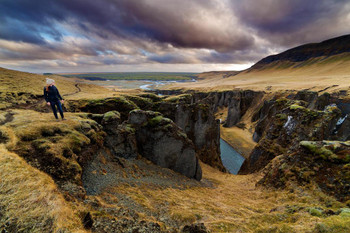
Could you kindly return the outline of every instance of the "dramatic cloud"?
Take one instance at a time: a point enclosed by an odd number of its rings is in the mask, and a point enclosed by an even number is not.
[[[231,64],[250,64],[266,56],[303,43],[314,42],[349,33],[350,13],[350,4],[344,0],[311,0],[307,1],[297,0],[176,0],[44,0],[0,0],[0,66],[32,71],[74,71],[88,70],[98,71],[124,69],[134,69],[157,70],[161,67],[172,70],[181,70],[187,67],[197,70],[211,68],[212,66],[201,64],[213,64],[217,67],[233,68]]]

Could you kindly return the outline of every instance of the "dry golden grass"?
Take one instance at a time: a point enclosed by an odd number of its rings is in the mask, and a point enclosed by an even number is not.
[[[272,64],[272,65],[261,70],[244,71],[237,75],[224,78],[227,72],[218,73],[209,73],[201,75],[202,80],[194,83],[175,83],[166,87],[170,89],[189,89],[210,91],[221,90],[231,90],[237,88],[273,92],[284,90],[297,90],[308,89],[318,91],[328,88],[327,91],[332,92],[340,90],[349,90],[350,86],[350,53],[346,54],[342,54],[326,58],[314,58],[304,64],[293,63],[294,66],[300,66],[297,68],[289,68],[290,64],[286,64],[285,62]]]
[[[268,190],[257,188],[255,184],[260,175],[256,174],[240,176],[222,173],[204,164],[201,164],[204,176],[202,182],[206,183],[211,182],[214,187],[206,187],[168,188],[160,188],[145,186],[136,186],[122,185],[114,189],[133,199],[133,200],[151,211],[161,211],[166,205],[166,211],[172,219],[183,224],[189,224],[195,222],[204,222],[207,227],[213,232],[315,232],[319,224],[323,224],[328,229],[332,229],[328,232],[347,232],[343,230],[349,229],[350,218],[338,216],[326,217],[316,217],[312,216],[307,212],[307,208],[317,206],[326,209],[325,204],[332,205],[332,208],[338,208],[344,206],[331,198],[319,193],[317,190],[313,193],[300,190],[297,194],[286,191]]]
[[[0,145],[0,206],[2,211],[0,214],[0,226],[4,226],[7,223],[9,227],[15,227],[10,229],[23,232],[49,232],[53,229],[53,232],[61,231],[65,230],[69,232],[86,232],[83,228],[80,217],[70,204],[67,203],[59,192],[52,178],[45,174],[30,166],[21,158],[16,154],[8,152],[3,145]]]
[[[80,127],[85,122],[92,122],[92,120],[80,118],[80,114],[66,112],[65,115],[66,121],[59,121],[57,122],[52,113],[44,113],[38,112],[31,110],[26,110],[16,109],[11,111],[14,115],[13,116],[13,120],[0,127],[7,135],[9,139],[5,146],[9,149],[13,149],[17,142],[23,140],[27,141],[45,137],[45,135],[50,136],[55,135],[55,130],[62,134],[66,136],[61,138],[63,139],[62,146],[67,142],[67,138],[71,133],[76,134],[74,130]],[[86,136],[78,134],[79,138],[83,141],[87,141]]]
[[[0,67],[0,92],[4,93],[8,92],[15,93],[27,93],[37,95],[43,95],[43,89],[46,84],[46,78],[51,78],[56,81],[56,85],[59,90],[61,95],[66,99],[93,98],[98,98],[109,97],[118,94],[106,88],[99,86],[91,84],[84,83],[83,81],[77,79],[67,78],[61,76],[55,75],[47,76],[17,71],[5,69]],[[79,92],[78,86],[81,90]]]

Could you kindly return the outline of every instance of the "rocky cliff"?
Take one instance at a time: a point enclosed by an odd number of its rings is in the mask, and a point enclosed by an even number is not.
[[[196,154],[200,160],[210,165],[223,171],[225,170],[220,157],[220,143],[219,145],[220,133],[219,123],[214,116],[215,105],[210,98],[206,98],[208,94],[204,93],[202,97],[200,94],[184,94],[176,96],[165,97],[161,98],[153,94],[145,94],[137,96],[128,96],[111,98],[96,100],[87,100],[71,101],[67,107],[69,111],[77,112],[81,111],[93,113],[94,115],[116,110],[120,113],[120,117],[121,121],[127,121],[130,110],[137,109],[159,112],[165,117],[170,119],[185,132],[189,139],[193,142]]]
[[[265,177],[258,183],[278,187],[285,186],[288,179],[293,173],[298,181],[303,180],[300,176],[295,174],[300,170],[311,171],[313,175],[309,177],[308,182],[314,182],[326,192],[335,196],[340,200],[347,200],[346,196],[349,192],[346,183],[350,183],[347,173],[348,163],[348,155],[347,142],[350,138],[350,121],[349,117],[350,111],[350,101],[345,90],[330,94],[323,91],[322,93],[305,90],[297,92],[293,91],[288,91],[271,94],[267,94],[263,92],[233,90],[216,92],[184,94],[180,97],[172,99],[177,103],[185,102],[198,103],[208,107],[208,111],[216,112],[220,109],[225,109],[227,117],[222,123],[227,128],[238,124],[243,118],[248,119],[253,130],[253,138],[258,144],[252,151],[244,163],[239,173],[246,174],[262,171],[266,172]],[[164,112],[172,117],[183,128],[190,128],[183,117],[176,115],[176,110],[171,108]],[[314,171],[326,170],[332,175],[325,180],[325,175]],[[332,152],[326,152],[326,158],[316,154],[324,153],[325,147]],[[181,112],[191,111],[181,106]],[[336,185],[332,186],[332,180],[336,181]],[[329,145],[323,146],[328,139]],[[288,173],[292,167],[292,173]],[[311,166],[308,170],[306,166]]]
[[[190,178],[194,178],[201,181],[202,173],[193,143],[187,136],[174,122],[158,113],[150,111],[135,110],[129,113],[128,123],[134,127],[137,146],[140,154],[154,163],[162,167],[169,168]]]
[[[347,140],[350,140],[349,119],[349,100],[345,91],[331,94],[325,93],[320,95],[316,92],[307,91],[279,93],[275,95],[258,105],[252,118],[252,124],[255,128],[253,138],[258,143],[244,163],[239,173],[244,174],[253,173],[259,171],[264,171],[265,177],[258,183],[278,187],[285,187],[292,182],[290,178],[300,184],[307,182],[314,183],[326,192],[344,201],[348,200],[349,188],[350,180],[347,171],[349,160]]]

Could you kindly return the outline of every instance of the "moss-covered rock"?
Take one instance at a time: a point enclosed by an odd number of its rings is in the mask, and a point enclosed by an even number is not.
[[[27,160],[33,166],[47,173],[57,181],[69,181],[79,185],[81,182],[82,165],[93,152],[93,147],[97,148],[103,144],[105,133],[101,130],[101,126],[92,120],[80,117],[78,113],[76,116],[69,116],[67,121],[63,122],[59,122],[42,119],[42,114],[27,111],[16,114],[15,118],[11,125],[6,127],[14,132],[12,146],[7,148],[15,151],[19,155]],[[30,115],[31,119],[26,119],[26,115]]]
[[[140,109],[145,110],[149,110],[153,109],[154,102],[153,101],[160,101],[158,100],[159,99],[155,100],[155,98],[150,98],[139,96],[125,96],[125,98],[131,101],[137,105]]]
[[[139,96],[141,97],[150,99],[154,102],[158,102],[162,100],[163,98],[155,94],[151,93],[146,93],[144,94],[140,94]]]
[[[265,168],[266,172],[264,176],[258,183],[268,186],[272,186],[278,188],[294,187],[297,184],[303,186],[314,186],[326,193],[337,198],[338,200],[346,202],[350,200],[350,166],[348,158],[350,142],[328,141],[320,141],[314,142],[306,141],[302,141],[297,151],[287,151],[283,154],[273,159]]]
[[[122,120],[123,119],[127,119],[128,115],[129,112],[134,109],[138,109],[139,107],[133,102],[122,96],[118,97],[117,97],[102,99],[87,100],[69,101],[68,104],[67,109],[70,111],[76,111],[74,112],[80,111],[92,113],[97,114],[103,114],[110,111],[115,111],[113,110],[120,112]]]
[[[121,116],[119,112],[117,111],[111,111],[104,113],[101,122],[102,125],[107,126],[109,127],[113,125],[117,125],[121,123]]]
[[[308,211],[312,216],[321,217],[323,214],[323,210],[319,208],[309,208]]]
[[[135,134],[136,130],[133,126],[129,124],[124,123],[119,125],[111,130],[108,131],[108,134],[105,139],[105,146],[110,149],[111,153],[115,156],[118,157],[122,157],[128,159],[132,158],[136,158],[138,155],[136,138]]]
[[[164,99],[164,101],[166,101],[172,103],[191,103],[191,101],[193,98],[192,94],[182,94],[180,95],[174,96],[170,96]]]
[[[281,99],[274,101],[266,102],[265,118],[261,116],[256,128],[254,135],[255,140],[260,142],[242,166],[240,173],[245,174],[252,172],[258,171],[268,164],[271,159],[289,150],[298,150],[300,141],[316,141],[331,137],[334,128],[341,114],[340,110],[334,105],[330,105],[322,111],[305,107],[309,104],[301,100],[292,100]],[[316,148],[313,143],[303,142],[304,147],[313,151],[325,159],[334,159],[333,153],[326,148]]]
[[[308,150],[315,155],[320,157],[321,158],[332,162],[349,163],[350,161],[350,141],[346,142],[334,141],[321,141],[317,142],[313,141],[303,141],[299,143],[301,144],[300,145]]]

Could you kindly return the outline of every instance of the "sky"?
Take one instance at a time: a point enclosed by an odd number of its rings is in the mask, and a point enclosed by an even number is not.
[[[350,33],[350,0],[345,0],[0,0],[0,67],[37,73],[50,72],[125,72],[129,71],[182,72],[199,72],[217,70],[239,70],[247,68],[264,57],[306,43],[316,42]]]

